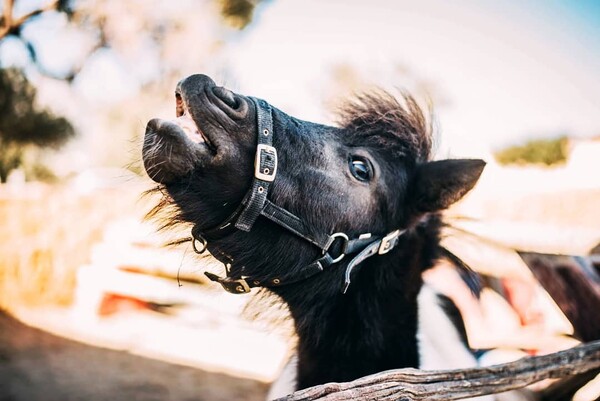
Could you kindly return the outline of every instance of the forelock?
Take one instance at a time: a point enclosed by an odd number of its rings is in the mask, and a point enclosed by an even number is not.
[[[431,155],[432,139],[431,119],[425,114],[414,98],[406,93],[402,93],[397,97],[382,89],[378,89],[360,94],[341,106],[338,124],[345,129],[351,141],[357,146],[375,147],[393,153],[391,156],[412,159],[416,162],[421,162],[429,160]]]

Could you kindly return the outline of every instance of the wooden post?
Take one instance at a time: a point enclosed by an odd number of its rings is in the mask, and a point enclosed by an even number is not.
[[[368,401],[388,401],[397,400],[406,401],[429,400],[433,401],[440,400],[448,401],[498,393],[521,388],[544,379],[559,378],[579,374],[600,368],[600,341],[596,341],[545,356],[526,357],[514,362],[488,367],[459,370],[435,371],[425,371],[414,369],[403,369],[386,371],[345,383],[329,383],[302,390],[278,399],[277,401]]]

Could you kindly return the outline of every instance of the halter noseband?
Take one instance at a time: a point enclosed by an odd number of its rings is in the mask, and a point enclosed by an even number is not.
[[[407,230],[395,230],[384,236],[374,236],[369,233],[362,234],[351,240],[346,233],[339,232],[329,235],[325,233],[312,234],[302,219],[285,209],[274,204],[267,199],[270,185],[275,179],[277,171],[277,152],[273,145],[273,122],[271,106],[262,99],[250,98],[256,106],[257,117],[258,143],[255,158],[255,168],[253,181],[251,187],[236,210],[220,224],[203,230],[196,224],[192,229],[192,243],[194,251],[200,254],[208,249],[212,255],[226,266],[227,273],[226,277],[221,277],[209,272],[204,273],[210,280],[220,283],[226,291],[237,294],[248,293],[252,287],[277,287],[305,280],[321,272],[326,268],[340,261],[347,255],[358,253],[347,265],[342,293],[346,292],[350,284],[352,270],[364,260],[377,254],[385,254],[396,246],[400,236]],[[298,271],[273,278],[259,280],[246,276],[235,279],[229,276],[230,268],[234,262],[233,258],[212,246],[211,242],[225,237],[238,230],[249,232],[260,215],[265,217],[321,249],[324,255]],[[330,253],[333,243],[339,243],[339,254],[333,257]]]

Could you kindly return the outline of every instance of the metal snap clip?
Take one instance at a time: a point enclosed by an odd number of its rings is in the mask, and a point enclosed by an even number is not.
[[[192,245],[193,249],[197,254],[201,254],[205,252],[207,248],[208,243],[207,242],[202,236],[197,235],[192,238]],[[197,246],[197,241],[202,246],[198,247]]]

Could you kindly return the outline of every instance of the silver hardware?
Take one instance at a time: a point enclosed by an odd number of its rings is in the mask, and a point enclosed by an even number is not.
[[[351,283],[351,275],[352,271],[355,266],[351,262],[347,267],[345,273],[344,285],[342,289],[342,294],[346,294],[347,291]]]
[[[259,185],[258,190],[259,193],[263,193],[264,191],[264,187],[260,186]]]
[[[341,261],[345,256],[346,251],[347,251],[349,239],[347,235],[345,233],[337,232],[339,233],[335,233],[330,236],[330,243],[328,248],[326,252],[328,251],[331,246],[334,242],[336,238],[342,238],[344,241],[340,255],[336,258],[331,261],[332,264]]]
[[[371,238],[372,234],[370,233],[365,233],[361,234],[358,238],[359,240]]]
[[[200,236],[196,237],[195,235],[192,239],[192,245],[193,249],[197,254],[201,254],[205,252],[207,248],[207,240]],[[199,249],[196,245],[197,242],[201,244],[201,246]]]
[[[251,289],[245,280],[246,279],[236,279],[238,280],[233,280],[234,283],[239,284],[235,287],[235,291],[238,293],[249,293]]]
[[[401,232],[400,230],[395,230],[384,237],[382,238],[381,243],[378,250],[378,254],[382,255],[387,253],[392,249],[395,244],[392,243],[400,236]]]
[[[269,135],[269,131],[268,129],[264,129],[263,132],[264,135],[267,136]]]
[[[272,283],[275,284],[280,284],[280,279],[276,278],[272,280]]]
[[[258,144],[255,159],[255,172],[254,176],[258,179],[269,182],[273,181],[276,175],[278,161],[277,156],[277,152],[275,148],[269,145],[263,144]],[[261,172],[261,159],[263,152],[267,153],[273,156],[274,160],[273,171],[271,172],[267,169]]]

